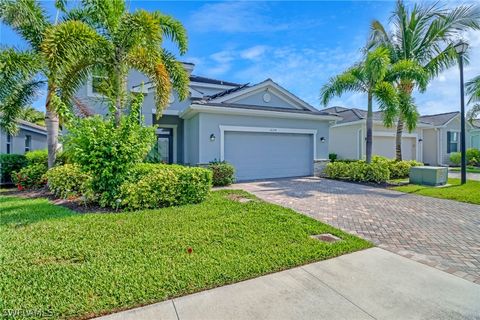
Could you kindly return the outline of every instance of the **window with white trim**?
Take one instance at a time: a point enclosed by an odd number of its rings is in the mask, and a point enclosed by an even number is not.
[[[11,151],[12,147],[12,136],[9,134],[7,134],[6,139],[6,153],[9,154],[10,154],[12,150]]]
[[[459,148],[459,132],[455,131],[448,131],[447,134],[447,153],[458,152]]]
[[[101,93],[100,86],[101,86],[103,81],[108,78],[108,77],[99,71],[94,71],[90,76],[88,83],[88,94],[89,96],[100,97],[104,95]]]
[[[31,137],[30,135],[26,135],[25,138],[25,152],[27,152],[31,151]]]

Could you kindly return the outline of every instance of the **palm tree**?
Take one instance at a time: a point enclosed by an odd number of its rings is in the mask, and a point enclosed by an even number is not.
[[[335,96],[339,96],[349,91],[365,93],[367,96],[367,103],[368,109],[366,123],[366,162],[371,163],[373,140],[372,141],[373,119],[373,100],[375,99],[378,104],[385,109],[390,109],[398,103],[396,91],[394,87],[390,82],[385,81],[391,67],[390,60],[390,55],[388,49],[380,47],[372,51],[367,53],[363,61],[350,68],[341,74],[330,79],[329,82],[322,87],[320,95],[321,102],[326,106],[331,99]]]
[[[466,91],[469,96],[470,96],[468,102],[469,104],[473,104],[472,106],[467,113],[466,117],[468,121],[472,124],[473,124],[474,120],[480,118],[480,103],[474,103],[476,102],[480,102],[480,76],[477,76],[466,83]]]
[[[479,8],[473,5],[462,5],[452,9],[446,8],[436,3],[430,6],[425,6],[416,5],[409,11],[401,0],[398,0],[391,18],[393,31],[389,33],[385,27],[377,20],[373,21],[371,26],[372,30],[370,47],[381,45],[389,47],[392,53],[391,58],[393,63],[402,60],[413,61],[422,66],[431,80],[441,72],[457,63],[457,55],[452,45],[453,41],[461,35],[464,31],[472,29],[476,30],[480,29],[480,13]],[[402,160],[401,145],[402,136],[405,120],[409,123],[409,130],[413,130],[416,125],[415,117],[419,115],[415,106],[411,98],[414,89],[417,85],[417,78],[405,76],[397,83],[397,87],[402,93],[404,103],[399,105],[396,138],[396,160]]]
[[[45,126],[45,114],[42,112],[36,109],[31,106],[23,107],[18,118],[38,125]]]
[[[73,79],[85,82],[89,74],[99,73],[104,76],[97,89],[103,94],[110,106],[117,123],[128,104],[128,98],[127,77],[130,70],[135,69],[146,75],[154,85],[157,115],[161,115],[161,111],[167,106],[172,88],[176,90],[181,100],[185,99],[188,95],[188,74],[172,53],[161,47],[165,38],[171,40],[177,47],[181,56],[186,52],[188,43],[186,31],[180,22],[157,11],[151,12],[140,10],[130,13],[126,7],[125,0],[82,0],[82,6],[69,12],[67,16],[69,20],[48,31],[42,48],[50,65],[68,65],[68,68],[60,68],[58,72],[66,82],[62,85],[70,98],[79,84],[68,80]],[[78,30],[78,37],[72,34],[71,29]],[[71,41],[59,42],[69,36]],[[85,33],[90,36],[84,38]],[[57,54],[62,51],[66,54]]]
[[[12,65],[20,66],[24,57],[28,53],[32,66],[27,73],[20,71],[24,80],[18,83],[14,94],[0,96],[3,112],[11,116],[2,119],[6,127],[15,128],[15,119],[19,114],[22,107],[34,97],[36,92],[42,84],[47,84],[46,111],[45,121],[47,132],[48,164],[50,168],[54,165],[58,146],[59,114],[62,110],[61,97],[61,88],[57,82],[58,78],[55,74],[55,70],[48,68],[41,47],[47,30],[57,23],[58,15],[52,23],[45,12],[35,0],[0,0],[0,20],[15,31],[28,43],[30,48],[28,52],[19,52],[15,53],[11,50],[6,50],[4,54],[10,56]],[[9,92],[8,84],[14,82],[16,78],[15,74],[9,73],[0,84],[0,91]],[[58,10],[64,7],[64,0],[56,0],[55,4]]]
[[[13,49],[5,49],[0,52],[0,126],[11,134],[15,134],[18,129],[16,119],[22,118],[22,114],[27,111],[22,109],[33,100],[37,91],[45,84],[43,80],[36,78],[41,66],[41,57],[33,51],[16,51]]]

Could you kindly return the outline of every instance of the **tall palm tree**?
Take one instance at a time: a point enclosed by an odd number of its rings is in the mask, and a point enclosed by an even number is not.
[[[399,0],[391,17],[393,32],[387,32],[388,29],[375,19],[372,23],[371,46],[381,45],[389,47],[392,53],[391,58],[393,63],[402,60],[414,61],[423,67],[431,80],[441,72],[457,63],[457,55],[452,45],[453,41],[460,36],[464,31],[472,29],[476,30],[480,29],[480,11],[478,7],[473,5],[462,5],[452,9],[447,8],[436,3],[430,6],[415,5],[411,10],[407,9],[403,1]],[[409,106],[405,109],[399,104],[396,138],[396,160],[402,160],[401,144],[404,122],[415,123],[414,118],[419,113],[411,107],[416,109],[415,105],[410,103],[412,94],[416,85],[417,79],[405,76],[397,83],[397,87],[402,93],[404,101],[403,106]],[[410,131],[416,127],[409,125]]]
[[[172,53],[161,47],[165,38],[171,40],[176,46],[181,56],[187,51],[187,38],[186,31],[180,22],[157,11],[149,12],[142,10],[138,10],[132,13],[128,11],[124,0],[82,0],[82,6],[69,12],[67,16],[69,20],[53,28],[48,31],[42,48],[50,64],[60,66],[65,65],[69,68],[59,68],[58,73],[65,79],[64,88],[67,96],[71,96],[79,84],[68,80],[73,79],[85,82],[89,74],[98,72],[104,76],[104,80],[99,83],[98,89],[107,100],[118,123],[122,113],[128,104],[128,98],[127,77],[130,70],[135,69],[146,75],[155,86],[157,115],[161,115],[161,111],[167,106],[172,88],[176,90],[181,100],[185,99],[188,95],[188,74],[181,64]],[[70,29],[77,29],[79,37],[72,34]],[[69,38],[69,41],[60,42],[57,40]],[[90,36],[84,38],[85,33]]]
[[[4,114],[10,114],[10,118],[2,118],[6,127],[14,128],[15,124],[15,119],[19,114],[20,108],[26,105],[26,102],[32,99],[37,89],[43,84],[47,85],[46,103],[45,107],[46,111],[45,122],[47,131],[48,164],[50,168],[54,165],[58,146],[59,116],[62,112],[63,104],[60,103],[61,89],[58,85],[55,70],[49,68],[41,48],[44,37],[48,29],[52,27],[58,21],[58,12],[53,22],[36,0],[0,0],[0,20],[19,34],[30,46],[28,53],[34,67],[30,69],[28,74],[24,74],[24,78],[25,82],[18,83],[18,88],[15,94],[10,96],[10,100],[2,98],[1,103]],[[12,64],[18,65],[22,64],[22,51],[14,55],[11,51],[4,54],[10,55],[11,59],[16,59]],[[0,91],[8,92],[8,83],[16,80],[15,74],[10,74],[11,78],[0,83]],[[55,4],[58,10],[64,8],[65,0],[56,0]]]
[[[468,121],[472,124],[473,124],[474,120],[480,118],[480,103],[476,103],[476,102],[480,102],[480,76],[478,76],[466,82],[466,91],[469,96],[470,96],[469,99],[468,103],[473,104],[467,113],[466,117]]]
[[[367,94],[367,103],[368,109],[366,123],[366,162],[371,163],[373,140],[372,141],[373,119],[373,100],[375,99],[379,105],[386,109],[390,109],[398,103],[396,91],[392,84],[385,80],[391,67],[390,60],[390,55],[388,49],[380,47],[372,51],[367,53],[363,61],[350,68],[341,74],[331,78],[328,83],[322,87],[320,95],[321,102],[326,106],[333,97],[342,95],[346,92],[359,92]]]

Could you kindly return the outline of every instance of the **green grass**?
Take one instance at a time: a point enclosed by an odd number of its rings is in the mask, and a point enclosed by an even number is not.
[[[470,173],[480,173],[480,168],[478,167],[467,166],[467,172]],[[451,168],[449,168],[450,171],[459,172],[461,171],[461,168],[455,167]]]
[[[411,184],[403,186],[392,187],[392,189],[403,192],[433,197],[453,200],[475,204],[480,204],[480,181],[476,181],[470,180],[464,185],[460,185],[460,179],[449,179],[448,182],[451,186],[439,187],[434,187],[415,185]]]
[[[50,313],[56,318],[74,318],[91,316],[146,304],[246,279],[370,247],[370,243],[288,209],[261,201],[243,191],[213,191],[205,203],[196,205],[128,213],[104,214],[95,213],[79,214],[62,207],[56,206],[43,199],[28,200],[14,197],[0,196],[0,309],[38,310]],[[333,244],[326,244],[310,238],[310,235],[327,232],[339,236],[344,240]],[[232,194],[254,199],[246,203],[229,200]],[[194,250],[190,255],[187,251],[190,247]]]

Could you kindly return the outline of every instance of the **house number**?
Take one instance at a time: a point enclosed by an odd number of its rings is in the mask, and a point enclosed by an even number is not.
[[[270,132],[277,132],[277,129],[273,128],[269,129]]]

